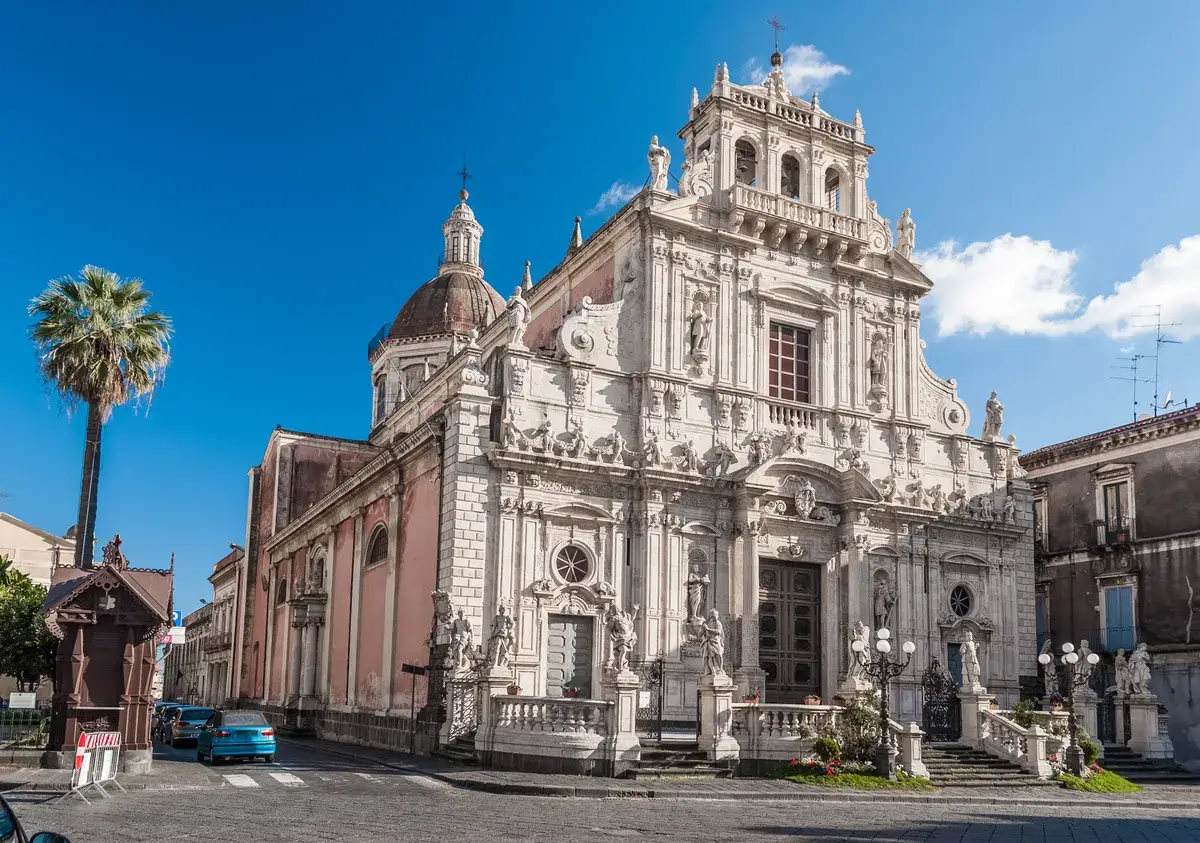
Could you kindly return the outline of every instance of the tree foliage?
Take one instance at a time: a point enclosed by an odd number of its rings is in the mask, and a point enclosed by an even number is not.
[[[15,678],[21,691],[33,691],[45,679],[53,675],[56,655],[57,641],[46,626],[41,610],[47,595],[47,589],[33,582],[25,574],[13,570],[8,559],[0,556],[0,674]]]

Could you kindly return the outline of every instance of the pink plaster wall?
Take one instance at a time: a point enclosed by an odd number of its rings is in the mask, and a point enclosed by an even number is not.
[[[555,333],[562,323],[566,312],[578,306],[585,296],[590,296],[595,304],[612,303],[614,294],[614,260],[610,258],[582,279],[553,282],[563,284],[554,296],[547,296],[555,302],[535,317],[527,328],[524,337],[525,344],[535,350],[545,347],[553,347]]]
[[[387,708],[387,701],[381,696],[384,684],[383,645],[386,634],[385,618],[388,560],[363,569],[358,644],[358,656],[356,674],[356,702],[359,707],[369,709]],[[384,498],[373,502],[368,506],[364,521],[364,555],[371,536],[380,525],[389,526],[388,500]],[[389,547],[389,560],[394,553],[395,547]]]
[[[610,258],[581,280],[573,284],[569,296],[568,310],[576,308],[585,296],[590,296],[595,304],[607,304],[613,301],[614,276],[613,265],[613,258]]]
[[[266,553],[260,551],[254,583],[248,583],[247,593],[248,609],[252,613],[249,637],[251,658],[242,678],[240,696],[252,699],[263,698],[266,693],[267,660],[266,643],[268,620],[271,616],[274,598],[261,588],[261,575],[269,571],[269,560]],[[273,521],[273,507],[277,469],[277,442],[273,437],[269,443],[261,465],[259,513],[259,548],[270,532]]]
[[[429,655],[426,643],[432,621],[432,602],[429,595],[436,589],[436,570],[438,507],[438,473],[436,469],[407,480],[404,489],[399,563],[396,580],[395,636],[393,650],[393,708],[408,708],[412,701],[411,676],[402,673],[401,666],[405,663],[425,665]],[[424,706],[426,699],[424,677],[417,677],[416,707]]]
[[[335,542],[335,551],[330,574],[331,594],[327,610],[326,634],[331,635],[329,662],[329,702],[333,705],[345,705],[347,701],[347,668],[349,656],[351,591],[353,571],[353,519],[349,519],[338,524]]]

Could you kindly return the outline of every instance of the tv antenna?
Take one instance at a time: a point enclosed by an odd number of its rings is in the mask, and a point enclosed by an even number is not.
[[[1153,415],[1156,417],[1159,410],[1170,406],[1170,392],[1161,407],[1158,400],[1160,383],[1159,376],[1159,361],[1162,351],[1162,346],[1166,344],[1181,344],[1181,341],[1167,338],[1162,329],[1182,326],[1182,322],[1162,323],[1162,304],[1141,306],[1145,308],[1153,308],[1153,317],[1149,313],[1140,315],[1144,319],[1153,319],[1153,322],[1131,323],[1132,328],[1155,328],[1155,353],[1152,357],[1154,361],[1154,371],[1153,380],[1154,384]],[[1151,357],[1149,354],[1143,357]]]
[[[1148,355],[1135,354],[1131,357],[1117,357],[1118,360],[1128,361],[1129,365],[1118,365],[1110,367],[1129,372],[1129,376],[1110,376],[1110,379],[1124,380],[1132,383],[1133,397],[1133,422],[1138,421],[1138,403],[1137,392],[1139,384],[1151,382],[1151,378],[1138,378],[1139,361],[1148,359]]]
[[[11,494],[6,491],[0,491],[0,510],[3,510],[4,507],[8,498],[12,496]]]

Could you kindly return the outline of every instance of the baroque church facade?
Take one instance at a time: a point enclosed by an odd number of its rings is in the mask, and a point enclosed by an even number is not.
[[[512,628],[504,665],[524,695],[596,697],[612,658],[609,622],[617,614],[634,621],[633,662],[660,662],[666,718],[694,721],[704,627],[715,616],[724,628],[726,669],[744,695],[757,691],[766,702],[795,703],[857,690],[847,646],[859,622],[917,645],[911,665],[893,686],[893,716],[920,721],[922,673],[934,657],[958,674],[960,645],[969,633],[978,644],[982,682],[1006,709],[1019,697],[1021,674],[1036,674],[1031,498],[994,393],[978,437],[954,381],[935,376],[922,355],[921,302],[933,286],[913,258],[915,226],[906,210],[895,232],[868,195],[869,147],[860,116],[846,123],[789,93],[777,53],[763,85],[736,85],[721,64],[707,93],[695,92],[680,138],[685,158],[673,187],[668,149],[651,141],[648,185],[584,242],[577,222],[565,259],[534,285],[529,273],[507,301],[483,278],[482,231],[464,192],[443,228],[445,255],[437,276],[418,289],[370,345],[373,423],[367,440],[344,440],[276,429],[261,464],[251,471],[244,580],[252,585],[240,620],[247,632],[236,679],[241,699],[325,716],[326,720],[406,716],[444,692],[436,678],[411,676],[404,665],[443,667],[454,637],[482,659],[491,628]]]

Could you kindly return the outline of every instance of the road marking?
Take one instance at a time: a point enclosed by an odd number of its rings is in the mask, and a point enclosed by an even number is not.
[[[290,773],[272,772],[268,775],[277,781],[286,786],[292,787],[305,786],[305,782],[301,778]]]
[[[374,783],[379,783],[379,779],[373,775],[368,773],[362,772],[358,772],[355,774],[367,781]]]
[[[222,777],[231,785],[240,788],[250,788],[259,787],[258,783],[248,775],[244,774],[227,774]]]
[[[445,790],[452,789],[452,785],[444,781],[430,777],[417,773],[406,773],[401,776],[405,781],[411,781],[419,785],[428,789],[439,790]]]

